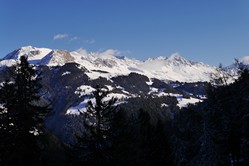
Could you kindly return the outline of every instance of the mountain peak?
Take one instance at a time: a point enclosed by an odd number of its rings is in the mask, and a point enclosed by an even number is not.
[[[31,46],[24,46],[26,47],[21,47],[17,49],[6,55],[3,59],[16,59],[14,60],[20,59],[21,56],[26,56],[30,54],[30,51],[35,50],[35,48]]]
[[[178,65],[182,64],[187,65],[191,65],[191,62],[190,61],[186,59],[181,56],[180,55],[179,53],[175,53],[173,54],[165,60],[167,61],[167,62],[171,64],[172,62],[174,65]]]
[[[38,48],[31,46],[23,46],[25,47],[21,47],[6,55],[3,59],[6,60],[19,60],[21,56],[27,56],[29,61],[32,61],[30,62],[35,63],[41,59],[45,56],[50,52],[53,50],[46,48]]]
[[[173,53],[172,55],[168,57],[168,60],[176,60],[182,59],[186,60],[178,53]]]
[[[18,50],[29,50],[36,49],[36,48],[30,45],[26,46],[24,46],[19,48]]]

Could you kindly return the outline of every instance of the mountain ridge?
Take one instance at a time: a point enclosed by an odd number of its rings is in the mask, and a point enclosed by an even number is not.
[[[118,51],[110,49],[102,52],[89,52],[83,49],[72,52],[64,50],[55,50],[30,46],[20,48],[7,55],[0,63],[0,71],[3,66],[10,66],[16,64],[18,59],[23,55],[28,56],[30,63],[35,65],[38,71],[41,71],[42,75],[41,83],[45,88],[46,94],[43,98],[49,101],[53,101],[51,114],[46,120],[46,127],[63,141],[71,143],[75,140],[72,134],[77,131],[75,127],[81,121],[77,121],[78,114],[86,109],[86,103],[94,98],[92,95],[97,85],[107,88],[110,91],[109,98],[114,97],[118,99],[118,105],[125,107],[129,111],[134,111],[138,106],[134,103],[139,103],[141,108],[150,108],[153,104],[153,110],[156,109],[165,114],[171,115],[182,107],[201,102],[205,99],[207,83],[210,72],[215,72],[216,68],[200,62],[192,62],[182,57],[176,53],[169,57],[163,57],[151,58],[145,61],[141,61],[124,57],[120,58]],[[0,82],[9,76],[7,72],[0,72]]]
[[[110,49],[102,52],[89,52],[83,49],[76,50],[71,52],[64,50],[55,50],[47,48],[41,48],[29,46],[19,48],[8,54],[0,62],[0,66],[10,66],[14,64],[14,61],[19,59],[22,55],[28,56],[28,59],[31,64],[39,65],[54,66],[62,66],[68,63],[74,62],[79,64],[82,67],[84,67],[90,71],[86,74],[92,79],[95,79],[101,76],[101,77],[110,78],[121,75],[127,75],[133,72],[144,75],[150,78],[154,78],[166,81],[193,82],[203,81],[204,82],[210,80],[210,75],[216,71],[216,67],[206,64],[202,62],[195,62],[188,60],[184,58],[179,54],[175,53],[168,57],[161,56],[154,58],[150,58],[144,61],[141,61],[123,56],[121,59],[119,56],[119,51]]]

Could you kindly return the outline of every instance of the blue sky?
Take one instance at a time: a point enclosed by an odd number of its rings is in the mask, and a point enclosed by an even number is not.
[[[200,61],[214,65],[218,65],[220,62],[225,65],[231,64],[235,58],[249,55],[249,0],[0,0],[0,58],[4,56],[11,51],[22,46],[31,45],[37,47],[46,47],[54,49],[65,49],[71,51],[82,48],[92,51],[102,51],[108,49],[115,49],[120,51],[122,55],[140,60],[144,60],[150,57],[164,56],[168,56],[176,52],[180,53],[185,58],[195,61]]]

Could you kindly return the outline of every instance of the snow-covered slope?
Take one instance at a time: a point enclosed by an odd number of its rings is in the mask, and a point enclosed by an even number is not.
[[[52,66],[62,66],[66,63],[73,62],[78,63],[89,71],[87,74],[91,79],[95,79],[99,77],[104,77],[109,78],[121,75],[127,75],[133,72],[145,75],[150,78],[155,78],[166,81],[194,82],[201,81],[209,81],[211,73],[215,72],[215,67],[210,66],[206,64],[199,62],[193,62],[185,59],[176,53],[167,58],[168,57],[161,57],[145,60],[147,61],[140,61],[135,59],[131,59],[126,57],[119,57],[119,52],[115,50],[110,49],[102,52],[87,52],[86,50],[82,49],[72,52],[61,50],[53,50],[45,48],[38,48],[30,46],[26,46],[28,47],[23,47],[16,50],[7,55],[0,63],[0,65],[11,64],[16,60],[20,58],[20,56],[24,55],[28,56],[29,62],[34,64]]]
[[[0,69],[3,65],[4,66],[10,67],[16,64],[17,63],[16,60],[12,59],[8,60],[4,60],[0,61]]]
[[[27,47],[22,47],[18,49],[14,50],[14,51],[6,55],[3,59],[4,60],[8,60],[13,59],[11,60],[15,59],[14,60],[20,59],[20,57],[26,55],[24,56],[28,56],[28,61],[29,59],[30,63],[36,64],[37,63],[44,57],[53,50],[46,48],[38,48],[30,46],[25,46]]]
[[[127,75],[132,72],[133,72],[148,76],[150,78],[155,78],[167,81],[167,80],[185,82],[209,81],[211,73],[215,72],[215,67],[210,66],[206,64],[199,62],[192,62],[183,58],[178,54],[172,54],[169,58],[165,57],[160,57],[152,59],[149,59],[143,62],[125,57],[124,58],[120,58],[112,51],[101,53],[98,54],[90,53],[81,50],[81,51],[74,52],[70,53],[75,57],[77,63],[84,65],[90,72],[88,76],[93,79],[100,77],[100,73],[102,77],[112,77],[120,75]],[[102,72],[95,72],[97,71],[102,71]]]
[[[92,79],[96,79],[100,76],[109,78],[120,75],[127,75],[132,72],[139,72],[139,69],[137,69],[137,65],[142,62],[134,59],[125,58],[127,57],[122,58],[118,57],[118,52],[114,50],[107,50],[103,52],[99,53],[91,53],[84,50],[79,50],[71,53],[75,59],[75,62],[82,65],[90,71],[90,72],[86,74]],[[144,74],[142,71],[140,73]]]
[[[215,72],[215,67],[210,66],[206,64],[199,62],[192,62],[183,58],[178,54],[176,53],[167,58],[163,57],[159,57],[154,59],[149,59],[143,63],[140,64],[139,67],[141,70],[142,68],[145,73],[145,75],[159,79],[164,79],[183,82],[190,82],[205,81],[209,81],[211,73]]]

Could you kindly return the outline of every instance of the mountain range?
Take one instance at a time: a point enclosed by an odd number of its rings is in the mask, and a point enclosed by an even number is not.
[[[146,61],[140,61],[135,59],[131,59],[126,57],[120,57],[117,55],[115,55],[115,51],[111,50],[106,51],[101,53],[96,53],[88,52],[82,49],[72,52],[67,51],[63,50],[54,50],[46,48],[38,48],[30,46],[26,46],[15,50],[4,57],[0,64],[9,66],[12,64],[23,55],[28,56],[28,61],[32,64],[51,66],[62,66],[67,63],[71,63],[74,62],[87,69],[88,71],[87,75],[92,79],[98,78],[99,76],[109,78],[116,76],[123,75],[127,75],[133,72],[140,74],[145,75],[150,78],[155,78],[166,81],[168,80],[172,81],[187,82],[208,81],[210,77],[210,73],[215,72],[215,67],[205,64],[201,62],[194,62],[187,60],[176,53],[171,55],[170,57],[161,57],[147,59]]]
[[[118,98],[118,104],[125,109],[132,111],[141,107],[145,109],[151,108],[162,114],[173,114],[182,107],[198,102],[202,102],[205,98],[206,94],[206,89],[210,80],[210,75],[216,73],[216,67],[200,62],[193,62],[182,57],[176,53],[168,57],[162,57],[152,58],[142,61],[125,57],[120,57],[117,51],[111,49],[100,53],[96,52],[88,52],[82,49],[71,52],[64,50],[54,50],[47,48],[39,48],[28,46],[19,48],[8,54],[0,61],[0,82],[6,78],[5,67],[10,68],[17,63],[17,60],[22,56],[27,56],[30,64],[34,64],[38,70],[42,72],[42,83],[46,89],[47,93],[44,97],[45,100],[52,101],[53,107],[51,114],[46,120],[46,127],[50,130],[62,140],[66,142],[72,141],[72,133],[76,132],[78,124],[82,123],[77,115],[81,112],[86,111],[86,106],[88,101],[93,99],[92,93],[97,85],[103,86],[109,90],[110,94],[107,99],[113,97]],[[249,64],[249,57],[244,57],[239,60],[245,64]]]

